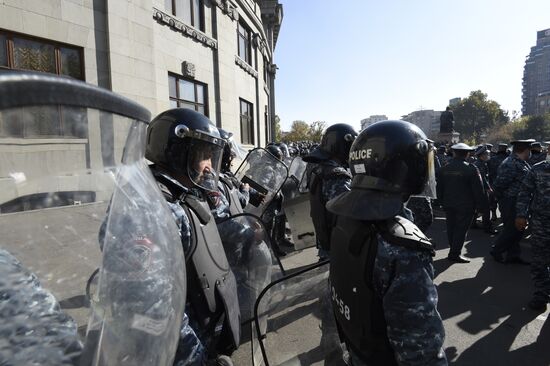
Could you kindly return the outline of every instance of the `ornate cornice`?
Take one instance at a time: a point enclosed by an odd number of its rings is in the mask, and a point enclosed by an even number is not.
[[[235,63],[252,76],[256,78],[258,77],[258,72],[251,66],[237,55],[235,57]]]
[[[167,25],[173,30],[181,33],[185,36],[193,39],[201,43],[206,46],[211,48],[216,49],[218,45],[216,40],[208,36],[195,28],[184,23],[172,15],[168,14],[163,11],[153,7],[153,18],[160,24]]]
[[[221,9],[224,14],[228,15],[231,19],[235,21],[239,19],[239,16],[237,8],[230,3],[229,0],[210,0],[214,3]]]

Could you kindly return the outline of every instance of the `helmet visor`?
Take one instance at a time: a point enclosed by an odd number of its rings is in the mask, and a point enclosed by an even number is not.
[[[427,162],[426,166],[427,172],[426,174],[427,178],[423,191],[421,193],[412,195],[413,196],[426,197],[436,199],[436,190],[435,167],[435,154],[433,150],[430,150],[427,155]]]
[[[223,141],[220,139],[215,139],[211,142],[203,140],[191,140],[187,162],[187,168],[188,176],[195,185],[209,191],[216,191],[218,182],[219,174],[223,152]]]

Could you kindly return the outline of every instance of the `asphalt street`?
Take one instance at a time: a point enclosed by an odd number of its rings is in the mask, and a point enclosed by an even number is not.
[[[439,295],[439,309],[446,331],[445,349],[450,365],[550,366],[550,325],[547,312],[540,314],[529,309],[526,305],[532,295],[533,286],[530,279],[529,266],[513,264],[502,264],[495,262],[489,254],[490,248],[496,237],[475,229],[470,230],[462,254],[472,259],[470,264],[455,264],[447,261],[448,247],[446,236],[446,225],[443,212],[436,210],[436,217],[427,234],[436,244],[437,251],[434,259],[435,279]],[[267,353],[270,364],[301,365],[343,365],[337,358],[321,359],[320,355],[324,354],[321,332],[323,317],[318,315],[321,302],[306,296],[302,304],[293,304],[286,309],[270,315],[266,340]],[[316,262],[315,250],[311,248],[298,253],[287,255],[282,261],[286,269],[301,268],[305,265]],[[233,359],[240,365],[250,364],[250,343],[246,342],[234,355]],[[523,239],[522,244],[522,254],[526,259],[530,259],[529,239]]]

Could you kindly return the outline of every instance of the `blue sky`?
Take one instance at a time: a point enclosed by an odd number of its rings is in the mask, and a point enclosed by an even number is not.
[[[536,41],[536,31],[550,28],[550,0],[350,0],[346,1],[326,0],[280,0],[284,8],[284,17],[275,52],[275,62],[279,68],[276,77],[276,110],[281,119],[283,130],[288,130],[293,120],[317,121],[323,120],[330,124],[342,122],[359,127],[360,120],[374,114],[384,114],[391,118],[397,118],[414,110],[425,109],[444,110],[450,98],[468,96],[470,91],[480,89],[508,111],[521,110],[521,85],[525,58]]]

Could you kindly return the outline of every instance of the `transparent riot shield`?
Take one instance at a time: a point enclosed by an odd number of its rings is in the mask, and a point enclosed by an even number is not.
[[[253,366],[298,365],[345,365],[343,347],[340,342],[332,310],[328,281],[328,260],[301,269],[272,283],[265,288],[255,306],[255,321],[252,339]]]
[[[235,175],[242,183],[248,183],[253,190],[250,195],[250,201],[244,209],[245,212],[261,217],[268,206],[280,190],[288,176],[288,167],[265,149],[261,148],[257,148],[250,151],[245,159],[238,169]]]
[[[289,178],[285,182],[281,190],[286,200],[291,200],[296,197],[303,193],[307,193],[307,180],[306,173],[307,163],[303,161],[301,157],[294,157],[289,164]]]
[[[307,163],[303,161],[301,157],[295,157],[292,162],[289,169],[289,177],[282,189],[284,196],[283,206],[291,231],[293,242],[297,250],[315,246],[316,244],[315,232],[312,220],[310,216],[310,206],[309,193],[307,187],[307,175],[306,173]]]
[[[233,216],[222,221],[217,224],[228,261],[237,281],[240,308],[241,312],[241,322],[245,323],[253,320],[253,311],[254,305],[260,293],[268,284],[282,276],[280,264],[271,250],[270,239],[260,218],[244,213]]]
[[[42,74],[2,73],[0,77],[0,233],[0,335],[0,359],[10,364],[60,365],[64,364],[97,365],[171,365],[177,345],[185,300],[185,263],[177,229],[144,159],[146,124],[150,117],[149,112],[133,102],[109,92],[81,82]],[[95,300],[88,303],[85,294],[87,281],[91,273],[100,267]]]

